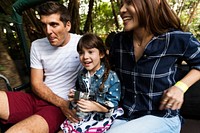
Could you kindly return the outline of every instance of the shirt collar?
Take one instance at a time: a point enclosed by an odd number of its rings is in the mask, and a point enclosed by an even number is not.
[[[105,68],[105,67],[104,63],[101,63],[101,65],[99,69],[95,72],[93,76],[90,77],[93,77],[94,76],[100,79],[104,74]],[[84,68],[82,72],[81,73],[82,76],[86,77],[86,75],[88,71]]]

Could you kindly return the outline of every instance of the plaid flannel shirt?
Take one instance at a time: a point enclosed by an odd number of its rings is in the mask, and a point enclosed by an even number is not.
[[[110,51],[110,61],[118,75],[122,85],[122,96],[121,105],[125,112],[124,117],[128,119],[132,119],[140,117],[149,114],[162,117],[172,117],[179,114],[179,110],[172,110],[168,109],[163,111],[159,110],[160,103],[164,90],[165,90],[172,86],[184,76],[179,66],[183,60],[187,62],[192,68],[200,70],[200,43],[191,33],[178,31],[171,31],[153,38],[147,45],[141,58],[137,62],[135,61],[133,43],[133,36],[132,32],[122,32],[117,34],[114,39]]]

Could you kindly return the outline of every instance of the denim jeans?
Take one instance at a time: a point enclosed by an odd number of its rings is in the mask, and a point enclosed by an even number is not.
[[[145,115],[147,116],[140,117],[140,118],[129,121],[124,120],[116,119],[111,127],[107,132],[108,133],[180,133],[181,126],[181,122],[179,116],[177,116],[170,118],[159,117],[151,115]]]

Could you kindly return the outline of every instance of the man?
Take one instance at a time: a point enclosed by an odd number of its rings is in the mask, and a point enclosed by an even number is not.
[[[38,7],[38,11],[42,25],[47,37],[34,41],[31,46],[31,54],[30,58],[31,62],[31,79],[32,91],[35,92],[31,94],[20,92],[6,92],[0,91],[0,118],[3,123],[9,123],[16,124],[7,130],[8,133],[18,132],[23,133],[53,133],[59,130],[60,125],[65,119],[65,115],[71,122],[78,122],[74,112],[68,109],[69,104],[67,95],[70,88],[74,88],[77,75],[77,73],[83,68],[79,61],[79,56],[76,50],[77,44],[81,36],[75,34],[69,33],[71,26],[70,17],[66,7],[56,2],[46,2]]]

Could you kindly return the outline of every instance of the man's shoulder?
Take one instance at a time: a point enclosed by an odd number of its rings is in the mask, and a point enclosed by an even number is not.
[[[72,33],[70,33],[71,38],[75,39],[79,39],[78,40],[83,36],[78,34]]]
[[[70,40],[67,45],[69,46],[68,49],[70,47],[74,49],[75,47],[75,51],[77,46],[79,39],[80,41],[81,35],[76,34],[72,33],[70,33]]]
[[[37,39],[32,42],[32,45],[41,44],[42,43],[49,44],[49,42],[47,38],[48,37],[44,37],[44,38]]]

